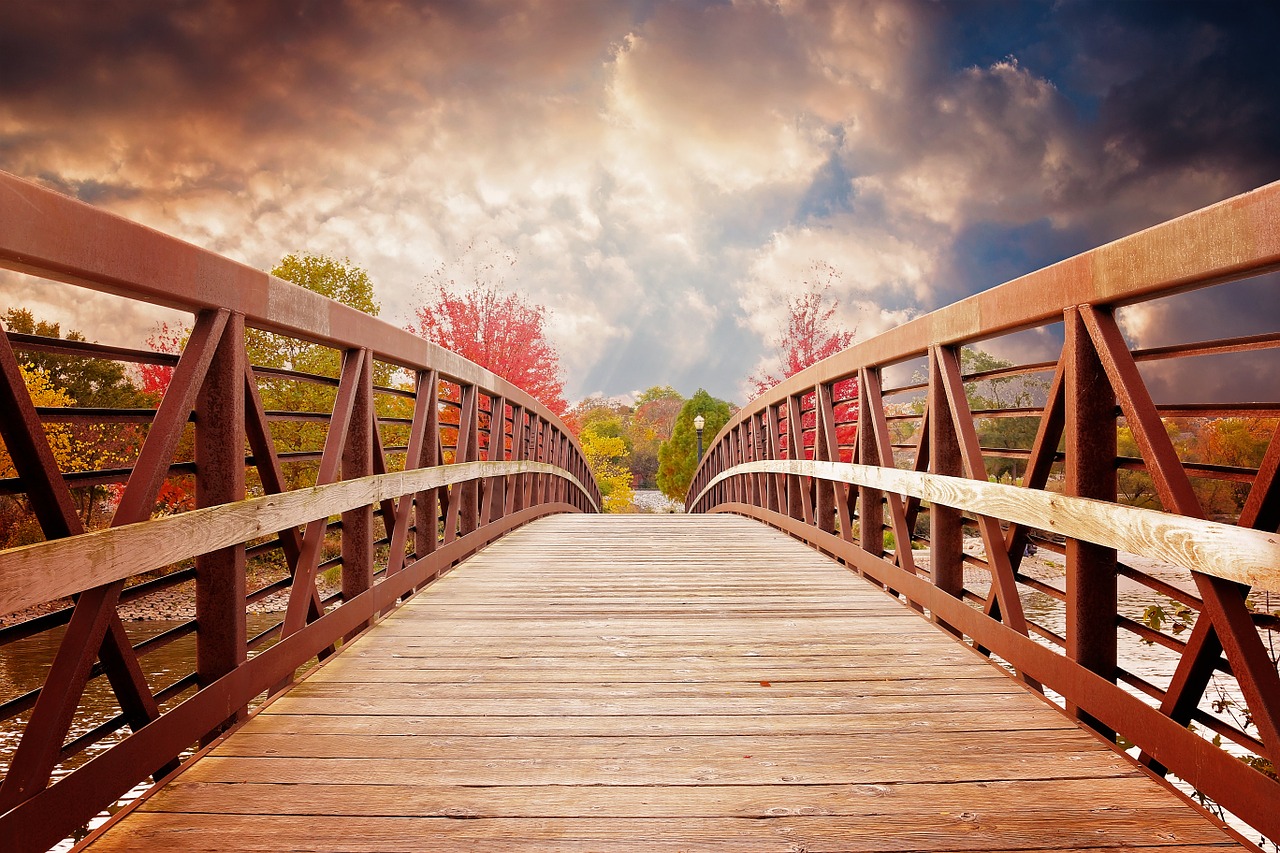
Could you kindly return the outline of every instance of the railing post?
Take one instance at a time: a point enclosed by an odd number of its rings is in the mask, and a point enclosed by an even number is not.
[[[196,401],[195,457],[197,466],[196,503],[200,508],[244,500],[246,487],[245,466],[246,430],[244,315],[230,314]],[[246,557],[244,543],[196,556],[197,679],[202,688],[235,669],[247,659],[246,604]],[[236,721],[245,709],[236,707],[219,730]]]
[[[372,353],[366,350],[363,358],[341,462],[341,476],[345,481],[373,474],[373,431],[375,427],[372,382]],[[342,565],[341,580],[343,601],[349,601],[372,586],[374,569],[372,506],[364,506],[341,513],[342,533],[341,537]],[[353,636],[366,625],[349,635]]]
[[[863,549],[880,559],[884,552],[884,536],[883,495],[880,491],[858,486],[858,511],[859,539]],[[874,430],[869,427],[873,420],[869,407],[873,403],[865,392],[859,395],[859,429],[857,439],[858,443],[859,463],[866,465],[881,465],[879,450],[876,443]]]
[[[525,411],[522,406],[512,406],[512,439],[511,458],[516,461],[523,461],[527,459],[527,431]],[[518,474],[511,478],[506,492],[505,503],[505,513],[509,514],[523,509],[525,505],[526,475]]]
[[[963,560],[961,512],[933,502],[930,506],[929,536],[930,568],[934,585],[949,595],[961,597],[963,589]],[[958,437],[950,414],[936,349],[931,349],[929,359],[929,380],[927,402],[929,417],[929,469],[932,473],[958,477],[963,475]],[[866,422],[859,418],[859,435],[869,431],[865,429]]]
[[[1065,460],[1066,494],[1112,502],[1116,499],[1117,479],[1115,460],[1117,451],[1116,398],[1077,308],[1065,311],[1064,377],[1065,381]],[[1069,537],[1066,541],[1066,651],[1069,658],[1114,683],[1117,658],[1117,583],[1115,550]],[[1115,733],[1068,701],[1068,712],[1109,738]]]
[[[437,370],[418,372],[417,395],[428,394],[424,412],[424,438],[417,465],[423,468],[435,467],[442,463],[441,454],[439,420],[439,380]],[[435,551],[439,543],[440,503],[440,490],[433,489],[415,494],[415,555],[419,559]]]
[[[787,397],[787,439],[788,459],[796,460],[805,459],[803,445],[803,428],[800,397],[792,395]],[[812,510],[809,504],[802,476],[789,476],[786,478],[788,513],[791,517],[808,523],[812,523]]]
[[[814,460],[839,462],[838,442],[834,420],[833,387],[829,382],[816,385],[814,391],[815,427]],[[834,533],[836,529],[836,499],[837,487],[834,483],[815,480],[817,525],[823,532]]]
[[[491,397],[489,432],[489,440],[487,456],[488,461],[503,461],[506,457],[506,400],[502,397]],[[506,479],[503,475],[486,479],[482,511],[482,524],[489,524],[502,516],[505,508],[505,485]]]

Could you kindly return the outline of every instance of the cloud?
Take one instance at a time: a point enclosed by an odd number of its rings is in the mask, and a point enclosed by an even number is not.
[[[424,2],[304,0],[257,5],[211,0],[172,6],[132,0],[111,3],[18,1],[0,7],[0,167],[264,269],[288,252],[306,250],[348,257],[371,272],[388,320],[406,323],[425,275],[475,241],[518,253],[518,287],[551,309],[572,396],[669,384],[729,397],[768,350],[780,294],[817,259],[842,271],[840,298],[861,337],[999,281],[1280,176],[1279,73],[1264,45],[1277,13],[1250,4],[1128,4],[1067,2],[1026,7],[918,2],[551,2]],[[111,315],[119,328],[141,336],[153,321],[144,313],[131,323],[126,305]],[[29,287],[0,283],[10,301],[36,298]]]

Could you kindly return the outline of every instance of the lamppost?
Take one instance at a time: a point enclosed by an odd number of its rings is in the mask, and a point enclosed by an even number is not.
[[[700,414],[695,417],[693,421],[697,437],[697,460],[700,464],[703,454],[703,432],[705,425],[705,418]]]

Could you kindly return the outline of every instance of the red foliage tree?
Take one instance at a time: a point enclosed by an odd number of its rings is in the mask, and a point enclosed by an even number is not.
[[[147,347],[156,352],[173,355],[179,355],[191,331],[183,326],[172,327],[166,322],[157,325],[146,339]],[[140,390],[153,396],[156,402],[163,396],[172,378],[174,368],[167,364],[142,363],[138,367]]]
[[[519,293],[504,291],[501,280],[491,278],[497,263],[473,263],[473,282],[460,289],[442,266],[426,283],[428,301],[414,311],[415,321],[408,326],[409,331],[460,355],[502,377],[537,398],[559,416],[567,411],[558,351],[547,335],[548,310],[544,306],[532,303]],[[507,257],[506,261],[513,265],[515,259]]]
[[[826,262],[815,262],[808,277],[802,282],[803,290],[786,300],[786,316],[781,329],[772,341],[780,364],[781,375],[763,368],[747,378],[752,397],[758,397],[792,375],[851,346],[857,331],[845,328],[838,317],[839,299],[832,294],[832,288],[840,281],[841,273]],[[842,458],[849,459],[856,431],[858,387],[856,379],[848,379],[834,384],[837,436],[842,449]],[[816,420],[813,414],[814,400],[812,394],[803,397],[804,428],[811,431]],[[804,447],[812,447],[814,433],[810,431],[804,435]],[[784,422],[782,428],[785,435],[788,425]]]

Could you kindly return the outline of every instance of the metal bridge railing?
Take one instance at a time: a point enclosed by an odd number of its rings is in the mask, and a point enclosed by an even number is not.
[[[1135,745],[1148,769],[1174,774],[1274,840],[1280,840],[1280,686],[1276,658],[1280,616],[1280,394],[1274,381],[1250,387],[1262,400],[1179,401],[1167,367],[1184,365],[1204,376],[1216,366],[1196,359],[1248,356],[1258,377],[1279,377],[1280,331],[1132,350],[1121,331],[1125,312],[1148,310],[1158,320],[1167,306],[1245,278],[1270,277],[1253,285],[1273,311],[1280,258],[1280,184],[1274,184],[1131,236],[945,307],[850,348],[788,379],[735,414],[711,444],[690,486],[689,510],[740,512],[778,527],[839,559],[985,653],[1005,661],[1028,685],[1057,694],[1068,712],[1120,746]],[[1062,342],[1058,358],[963,371],[965,347],[1026,349],[1027,338]],[[1188,450],[1182,431],[1248,429],[1256,455],[1246,462]],[[1168,651],[1171,676],[1157,679],[1134,671],[1130,652],[1142,642]],[[1029,568],[1029,543],[1062,560],[1060,576]],[[1136,585],[1161,605],[1130,613],[1120,585]]]
[[[577,441],[547,407],[490,372],[380,320],[255,270],[0,172],[0,267],[188,312],[192,330],[178,354],[0,333],[0,435],[15,475],[0,481],[6,517],[30,528],[37,542],[0,552],[0,647],[41,643],[57,650],[38,684],[8,683],[0,701],[0,723],[23,734],[1,744],[0,835],[9,850],[45,850],[148,777],[160,778],[313,661],[322,660],[387,610],[480,547],[525,522],[556,511],[599,511],[600,496]],[[35,405],[22,372],[25,361],[51,355],[79,364],[148,365],[170,373],[152,409]],[[126,631],[119,610],[183,588],[194,586],[195,618],[138,641]],[[245,338],[265,335],[296,358],[284,364],[253,365]],[[288,598],[276,624],[250,632],[246,608],[272,596]],[[158,649],[185,644],[194,667],[176,674],[149,664]],[[86,714],[85,693],[108,696],[120,710],[104,719]],[[322,573],[338,588],[322,595]]]

